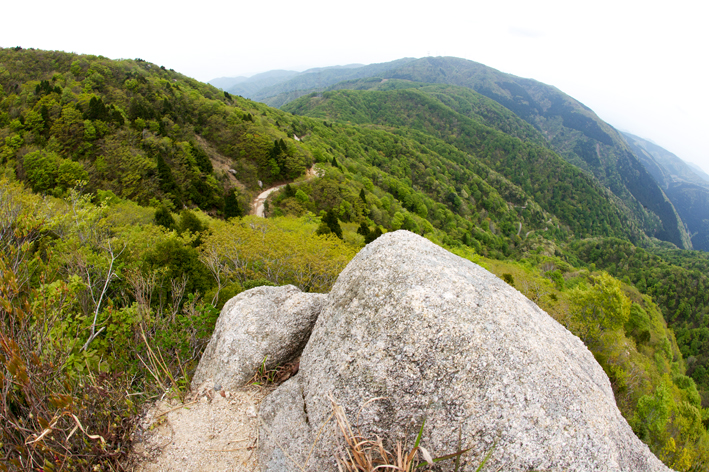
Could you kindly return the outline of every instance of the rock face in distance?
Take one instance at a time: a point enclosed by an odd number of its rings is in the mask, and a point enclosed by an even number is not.
[[[485,270],[407,231],[386,234],[364,248],[339,276],[302,355],[299,373],[265,400],[267,412],[261,432],[261,447],[273,447],[267,436],[277,418],[288,418],[286,410],[304,411],[305,421],[295,419],[278,425],[280,438],[308,436],[319,430],[332,412],[330,396],[343,407],[354,426],[358,412],[360,431],[368,438],[378,435],[392,443],[406,435],[411,445],[422,421],[426,420],[422,443],[434,457],[456,452],[460,429],[463,447],[473,447],[463,458],[461,470],[475,471],[486,452],[493,451],[485,470],[525,471],[534,470],[577,471],[669,471],[636,436],[617,408],[609,380],[583,343],[521,294]],[[333,426],[327,426],[308,463],[307,471],[337,471],[333,458],[337,449]],[[285,453],[261,450],[263,470],[280,471]],[[287,455],[301,459],[307,455],[300,441],[280,441]],[[369,403],[359,411],[363,404],[374,397],[386,398]],[[453,470],[452,460],[440,470]]]
[[[328,295],[301,292],[297,287],[289,285],[280,287],[257,287],[241,293],[227,302],[224,306],[216,324],[212,337],[199,363],[192,381],[193,389],[209,379],[227,389],[232,389],[242,386],[251,379],[266,357],[266,368],[270,369],[293,360],[300,354],[310,335],[313,326]]]

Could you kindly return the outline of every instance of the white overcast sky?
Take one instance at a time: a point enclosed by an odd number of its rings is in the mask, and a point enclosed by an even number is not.
[[[247,76],[273,69],[303,70],[313,67],[384,62],[404,57],[455,56],[476,61],[514,75],[531,78],[555,86],[593,109],[600,117],[612,125],[652,141],[709,172],[709,60],[709,29],[706,25],[709,7],[699,0],[653,1],[598,0],[594,1],[516,0],[453,1],[441,0],[432,2],[371,0],[348,2],[312,0],[230,1],[215,0],[159,2],[128,0],[117,2],[35,0],[29,3],[17,1],[3,5],[0,46],[50,49],[120,58],[142,58],[203,81],[219,77]]]

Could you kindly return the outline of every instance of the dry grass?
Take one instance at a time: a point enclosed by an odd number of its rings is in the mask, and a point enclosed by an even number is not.
[[[397,441],[391,450],[386,447],[380,437],[368,438],[361,434],[359,428],[353,429],[342,407],[331,398],[333,413],[337,426],[344,442],[344,451],[336,458],[339,472],[362,472],[387,471],[410,472],[415,470],[430,471],[435,463],[448,460],[455,460],[455,471],[460,470],[460,457],[471,449],[461,449],[461,438],[459,433],[457,452],[439,457],[433,458],[427,449],[419,443],[423,434],[425,422],[423,422],[413,445],[409,446],[406,442]],[[476,470],[476,472],[481,471],[491,454],[491,449]],[[382,398],[375,398],[365,403],[360,410],[369,403]]]
[[[266,366],[267,357],[265,357],[257,371],[247,383],[247,384],[259,386],[275,386],[279,385],[297,373],[299,369],[299,365],[300,357],[291,362],[271,369],[267,369]]]

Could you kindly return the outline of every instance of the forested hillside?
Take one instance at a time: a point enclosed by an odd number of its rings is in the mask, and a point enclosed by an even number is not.
[[[579,168],[589,171],[621,200],[632,217],[648,235],[672,242],[681,248],[691,248],[691,241],[674,207],[617,131],[601,120],[587,107],[555,88],[530,79],[522,79],[471,61],[449,57],[429,57],[415,60],[406,59],[352,69],[345,74],[302,73],[290,79],[254,92],[252,97],[270,105],[280,107],[312,91],[320,92],[332,88],[343,88],[342,82],[368,78],[397,79],[420,83],[452,85],[471,89],[499,103],[536,128],[548,145],[562,157]]]
[[[484,105],[477,107],[486,117],[471,112],[473,119],[456,112],[422,89],[380,92],[338,91],[302,98],[286,106],[287,111],[331,120],[396,127],[399,133],[412,133],[420,141],[443,141],[468,155],[467,160],[472,162],[479,161],[500,173],[524,191],[526,200],[535,201],[547,211],[558,216],[575,234],[620,235],[636,242],[642,240],[642,232],[616,202],[598,183],[545,147],[533,142],[540,139],[531,129],[519,123],[483,98]],[[492,127],[507,129],[506,133]],[[496,110],[499,114],[491,113],[489,109]],[[422,133],[435,139],[423,137]]]
[[[418,82],[443,83],[468,87],[498,102],[543,132],[551,147],[572,164],[589,171],[622,200],[641,222],[648,234],[672,242],[682,248],[692,248],[689,239],[675,210],[649,174],[629,149],[618,132],[601,120],[588,108],[555,88],[530,79],[523,79],[491,69],[481,64],[454,58],[425,58],[384,74],[384,78],[400,78]],[[654,217],[659,217],[661,223],[654,222]]]
[[[663,189],[674,205],[688,229],[694,249],[709,251],[709,181],[700,175],[701,173],[691,167],[675,155],[660,147],[639,137],[624,132],[625,139]]]
[[[417,232],[457,254],[484,265],[527,296],[586,342],[611,380],[619,407],[641,439],[665,462],[678,470],[704,470],[709,462],[708,401],[705,280],[707,258],[649,238],[646,229],[622,201],[588,173],[573,166],[555,152],[538,129],[495,102],[468,89],[397,81],[351,82],[362,91],[341,90],[303,98],[290,106],[303,117],[226,93],[149,62],[19,49],[0,49],[0,360],[2,364],[0,469],[87,470],[124,467],[135,417],[145,402],[168,395],[184,396],[193,370],[225,300],[255,285],[291,283],[306,291],[327,292],[341,270],[360,248],[386,231],[401,229]],[[266,203],[266,219],[247,215],[253,197],[264,188],[283,185]]]

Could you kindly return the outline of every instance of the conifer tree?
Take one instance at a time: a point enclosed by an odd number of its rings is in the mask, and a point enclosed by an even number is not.
[[[379,226],[375,226],[374,230],[369,232],[369,234],[365,236],[365,244],[368,244],[375,240],[383,234]]]
[[[369,235],[370,231],[369,227],[366,222],[362,222],[359,227],[357,231],[357,233],[365,237],[365,238]]]
[[[154,217],[154,221],[156,225],[162,226],[168,229],[175,229],[176,224],[174,219],[171,213],[167,207],[164,204],[159,206],[156,210]]]
[[[161,155],[157,154],[157,165],[158,175],[160,182],[160,187],[163,192],[169,196],[178,208],[182,206],[182,202],[180,194],[180,190],[173,177],[170,167],[165,162]]]
[[[182,210],[180,217],[180,232],[189,231],[194,234],[198,233],[204,230],[205,228],[204,226],[197,216],[192,211],[186,210]]]
[[[316,230],[317,234],[329,234],[330,232],[334,234],[341,239],[343,238],[342,234],[342,230],[335,212],[334,209],[329,209],[326,213],[322,219],[321,224],[317,231]]]
[[[243,210],[241,207],[233,190],[229,190],[226,194],[224,198],[224,218],[227,219],[235,217],[239,217],[243,216]]]

